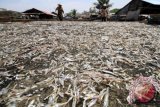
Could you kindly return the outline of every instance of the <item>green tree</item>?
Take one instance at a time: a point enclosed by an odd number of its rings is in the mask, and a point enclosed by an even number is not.
[[[67,13],[66,12],[66,16],[70,16],[71,18],[72,14],[71,12]]]
[[[110,10],[111,13],[115,13],[120,10],[117,8]]]
[[[77,13],[77,11],[78,10],[74,9],[70,12],[72,12],[72,17],[75,18]]]
[[[77,14],[77,10],[76,9],[72,9],[70,12],[66,13],[66,16],[73,17],[71,18],[76,18]]]
[[[96,5],[96,8],[100,9],[103,5],[106,5],[107,9],[108,8],[112,6],[112,4],[109,4],[110,0],[96,0],[98,1],[92,4]]]
[[[98,3],[101,5],[107,4],[105,5],[109,4],[109,1],[111,0],[98,0]]]

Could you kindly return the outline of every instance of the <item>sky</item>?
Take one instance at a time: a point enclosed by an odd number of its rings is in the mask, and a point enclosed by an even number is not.
[[[84,10],[88,11],[90,7],[92,7],[94,2],[97,2],[97,0],[0,0],[0,8],[5,8],[5,9],[17,11],[22,12],[28,9],[35,8],[45,11],[50,12],[55,11],[55,9],[57,5],[58,4],[62,4],[65,12],[66,13],[73,9],[75,9],[79,12],[83,12]],[[113,4],[112,8],[121,8],[131,1],[132,0],[110,0],[110,3]],[[145,1],[149,1],[151,2],[160,4],[160,0],[147,0]]]

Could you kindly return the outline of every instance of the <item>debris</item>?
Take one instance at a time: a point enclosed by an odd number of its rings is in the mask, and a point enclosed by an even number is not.
[[[130,92],[128,97],[127,99],[130,104],[137,102],[143,103],[147,103],[152,100],[153,100],[154,97],[157,97],[155,96],[157,91],[159,94],[160,90],[160,85],[159,81],[156,80],[152,77],[144,77],[142,76],[138,78],[134,81],[133,82],[130,88]]]

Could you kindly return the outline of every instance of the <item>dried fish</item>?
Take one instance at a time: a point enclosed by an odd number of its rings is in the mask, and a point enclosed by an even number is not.
[[[127,102],[126,99],[128,92],[127,90],[131,80],[136,77],[141,75],[148,76],[154,76],[158,79],[160,79],[160,40],[159,27],[147,25],[136,22],[108,22],[104,23],[94,22],[64,22],[42,21],[44,22],[37,21],[35,22],[30,22],[25,24],[18,22],[8,24],[6,23],[0,24],[1,31],[0,36],[0,105],[11,107],[89,107],[108,107],[127,106]]]
[[[104,100],[103,107],[108,107],[109,105],[109,88],[107,88],[107,89],[104,96]]]

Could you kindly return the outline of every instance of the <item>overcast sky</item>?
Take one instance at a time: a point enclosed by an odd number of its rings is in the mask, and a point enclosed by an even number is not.
[[[56,7],[58,3],[62,4],[65,11],[65,12],[69,12],[71,9],[75,9],[79,11],[77,12],[81,12],[85,10],[89,10],[89,8],[93,6],[91,5],[98,0],[0,0],[0,8],[5,8],[11,10],[19,11],[22,12],[28,9],[32,8],[36,8],[41,10],[50,12],[55,10]],[[127,4],[127,3],[131,1],[132,0],[110,0],[110,3],[114,5],[113,6],[112,8],[120,8]],[[160,5],[160,0],[146,0],[154,3],[159,3]]]

